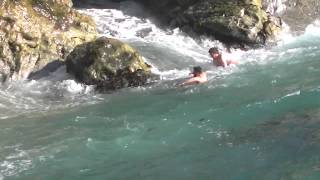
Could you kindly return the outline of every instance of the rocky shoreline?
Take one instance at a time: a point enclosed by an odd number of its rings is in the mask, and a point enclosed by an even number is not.
[[[73,2],[69,0],[23,0],[19,1],[5,0],[0,3],[0,82],[11,80],[24,80],[41,70],[49,64],[57,61],[63,63],[67,60],[67,69],[79,81],[86,84],[94,84],[101,89],[105,90],[116,89],[124,87],[145,85],[151,76],[150,69],[143,61],[142,56],[128,45],[114,39],[102,38],[97,39],[99,35],[96,30],[95,23],[90,17],[79,13],[73,9]],[[206,35],[222,42],[229,46],[250,48],[263,45],[268,42],[275,41],[282,28],[282,19],[277,11],[278,7],[274,0],[233,0],[229,1],[207,0],[166,0],[162,1],[150,0],[134,0],[142,5],[163,24],[172,28],[178,27],[185,32],[191,35]],[[73,0],[76,5],[95,6],[106,2],[102,0],[89,2],[81,0]],[[297,12],[292,8],[281,15],[286,19],[290,19],[290,14]],[[120,0],[115,1],[107,1],[106,6],[117,7]],[[299,3],[294,4],[287,2],[287,7],[299,8]],[[302,6],[310,11],[315,11],[313,15],[316,16],[318,12],[311,7]],[[315,7],[320,6],[315,3]]]
[[[97,34],[94,21],[90,17],[79,14],[76,10],[72,9],[72,2],[69,0],[48,0],[44,1],[32,0],[23,0],[19,1],[5,0],[0,3],[0,37],[1,41],[0,48],[0,81],[15,80],[20,80],[27,79],[30,73],[35,72],[40,70],[49,63],[58,60],[63,61],[68,54],[78,45],[88,41],[94,40],[97,36]]]
[[[228,45],[239,46],[248,46],[252,47],[262,45],[269,41],[274,40],[282,28],[281,21],[269,14],[263,9],[263,5],[261,0],[231,0],[226,1],[216,0],[203,0],[199,1],[191,0],[170,0],[158,2],[155,0],[136,0],[152,12],[154,16],[158,17],[163,24],[167,24],[171,27],[179,27],[185,32],[191,35],[206,35],[214,38]]]

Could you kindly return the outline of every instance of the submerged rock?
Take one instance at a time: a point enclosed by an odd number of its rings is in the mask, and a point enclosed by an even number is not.
[[[21,0],[17,1],[9,0],[1,0],[0,5],[0,80],[3,81],[10,79],[14,80],[25,79],[32,73],[40,70],[49,63],[56,60],[63,61],[67,54],[76,46],[82,43],[95,39],[97,34],[94,21],[87,16],[83,15],[72,9],[72,0]]]
[[[104,91],[113,90],[126,87],[135,86],[140,86],[146,84],[148,80],[152,75],[150,69],[150,65],[146,64],[143,59],[138,53],[138,52],[128,45],[118,40],[104,37],[102,37],[94,41],[77,46],[71,54],[67,58],[66,62],[67,68],[67,72],[73,74],[77,80],[88,85],[97,85],[97,89]]]

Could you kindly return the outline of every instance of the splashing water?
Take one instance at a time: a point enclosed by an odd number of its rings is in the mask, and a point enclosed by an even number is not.
[[[91,87],[79,84],[66,74],[64,67],[44,78],[25,82],[11,82],[0,87],[0,180],[5,179],[245,179],[319,179],[319,139],[320,95],[319,66],[320,48],[319,25],[318,21],[308,27],[303,35],[296,37],[285,36],[278,46],[264,49],[252,50],[246,52],[234,51],[241,61],[240,65],[226,69],[213,67],[207,52],[209,47],[216,46],[223,48],[219,42],[212,41],[204,37],[200,40],[194,40],[177,29],[170,31],[159,28],[149,20],[131,15],[137,6],[127,3],[120,10],[110,9],[87,9],[81,11],[93,16],[96,21],[100,34],[120,39],[135,47],[155,67],[154,71],[161,75],[162,80],[148,87],[128,88],[109,94],[100,95],[93,92]],[[208,72],[210,82],[197,86],[178,88],[174,87],[175,83],[188,75],[190,68],[195,65],[202,65]]]

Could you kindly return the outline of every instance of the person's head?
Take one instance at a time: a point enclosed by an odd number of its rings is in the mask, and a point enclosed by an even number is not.
[[[213,47],[211,48],[210,48],[208,52],[209,52],[210,56],[215,59],[219,57],[220,53],[217,47]]]
[[[193,77],[199,76],[202,72],[202,68],[200,66],[197,66],[193,67],[193,72],[191,73],[195,76]]]

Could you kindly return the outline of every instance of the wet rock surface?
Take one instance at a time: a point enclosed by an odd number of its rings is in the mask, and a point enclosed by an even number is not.
[[[67,57],[66,64],[68,73],[73,74],[78,81],[88,85],[96,85],[98,91],[106,91],[118,89],[126,87],[145,85],[152,76],[149,65],[145,63],[143,58],[139,54],[138,52],[128,45],[118,40],[104,37],[102,37],[94,41],[77,46],[73,52]]]
[[[199,35],[206,35],[211,36],[227,44],[236,44],[253,46],[266,43],[264,42],[275,40],[282,28],[281,21],[274,21],[272,14],[268,14],[263,7],[262,1],[256,0],[235,0],[229,1],[207,0],[196,1],[194,0],[181,0],[163,1],[159,2],[154,0],[136,0],[137,2],[142,4],[156,16],[158,16],[161,22],[170,26],[171,27],[179,27],[184,31],[192,35],[196,34]]]
[[[285,23],[289,25],[290,29],[293,33],[299,34],[303,33],[306,27],[312,23],[317,19],[320,17],[320,1],[316,0],[291,0],[293,1],[288,1],[284,3],[285,7],[285,9],[281,15]]]
[[[66,56],[76,46],[85,42],[95,39],[97,34],[94,21],[90,17],[83,15],[72,9],[72,0],[49,0],[45,1],[35,0],[23,0],[19,1],[5,0],[0,2],[0,62],[0,81],[13,80],[22,80],[28,78],[29,74],[40,70],[49,63],[56,60],[63,61]]]

